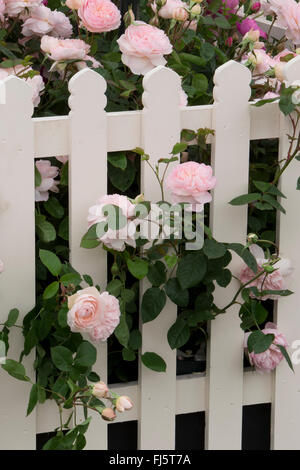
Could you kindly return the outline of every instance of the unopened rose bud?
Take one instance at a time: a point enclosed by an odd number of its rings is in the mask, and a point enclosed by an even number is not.
[[[67,6],[71,9],[79,10],[78,9],[80,8],[81,4],[81,1],[83,0],[66,0],[66,6]]]
[[[102,412],[101,417],[106,421],[113,421],[116,417],[116,415],[113,409],[111,408],[105,408]]]
[[[256,234],[252,233],[249,233],[247,239],[248,243],[257,243],[258,239],[258,236]]]
[[[200,15],[202,10],[200,5],[198,4],[194,5],[191,9],[191,13],[193,16],[197,16]]]
[[[275,64],[274,68],[275,76],[278,80],[283,81],[285,80],[284,72],[285,64],[284,62],[279,62]]]
[[[144,194],[143,193],[137,196],[136,197],[134,200],[134,203],[137,204],[144,202],[145,200]]]
[[[173,16],[173,19],[177,20],[175,21],[179,21],[183,22],[187,20],[189,16],[187,11],[186,9],[182,7],[179,7],[175,9],[172,16]]]
[[[127,27],[132,24],[135,20],[135,16],[133,12],[131,7],[129,7],[128,11],[125,13],[123,17],[125,26]]]
[[[231,36],[229,37],[225,40],[225,45],[229,47],[232,47],[233,41],[233,37]]]
[[[261,3],[260,2],[257,2],[253,3],[251,7],[251,11],[254,13],[256,13],[260,10],[261,6]]]
[[[116,404],[116,409],[120,412],[124,412],[124,411],[132,409],[133,405],[132,401],[131,400],[128,396],[121,396],[117,399]]]
[[[245,35],[244,34],[243,40],[247,39],[252,41],[255,42],[259,40],[260,32],[257,30],[250,29]]]
[[[267,273],[271,273],[276,269],[271,265],[267,264],[263,264],[262,267],[263,267],[265,272]]]
[[[117,263],[114,263],[111,268],[111,272],[113,276],[114,276],[119,273],[119,268]]]
[[[154,16],[154,17],[150,19],[149,23],[151,26],[155,26],[158,27],[159,25],[159,18],[156,16]]]
[[[92,394],[96,397],[100,399],[102,398],[106,398],[108,395],[108,390],[109,392],[107,385],[102,381],[98,381],[93,387]]]

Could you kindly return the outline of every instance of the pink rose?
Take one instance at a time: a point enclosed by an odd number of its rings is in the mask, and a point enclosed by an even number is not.
[[[30,9],[37,6],[41,5],[43,2],[43,0],[5,0],[6,8],[6,14],[11,17],[16,17],[26,9]]]
[[[252,29],[253,30],[257,30],[260,32],[260,36],[266,39],[267,38],[267,34],[260,28],[254,19],[248,17],[241,21],[241,23],[237,23],[237,28],[238,30],[241,34],[243,36],[249,31]]]
[[[47,201],[49,198],[49,191],[58,192],[57,183],[59,182],[54,180],[58,175],[59,171],[58,167],[52,166],[49,160],[44,159],[36,161],[36,166],[41,176],[42,180],[40,185],[35,188],[35,198],[36,202],[43,201]]]
[[[4,270],[4,264],[2,260],[0,258],[0,275]]]
[[[77,59],[82,60],[86,57],[90,50],[90,46],[82,40],[78,39],[60,39],[49,36],[43,36],[41,42],[41,50],[48,54],[49,58],[55,61],[61,61]]]
[[[32,77],[28,77],[28,73],[34,70],[30,67],[25,67],[20,64],[12,68],[0,69],[0,80],[1,80],[11,75],[14,75],[28,83],[32,89],[33,93],[33,97],[32,100],[35,107],[40,103],[40,94],[44,89],[44,83],[42,78],[38,73]]]
[[[128,396],[121,396],[117,398],[116,403],[116,409],[120,412],[128,411],[133,408],[133,404],[131,400]]]
[[[257,287],[258,290],[282,290],[286,289],[286,278],[291,275],[293,269],[289,260],[283,258],[274,265],[275,270],[266,277],[263,273],[261,276],[246,286],[248,287]],[[258,268],[258,272],[262,272],[264,270],[263,266],[267,261],[265,257],[263,249],[257,245],[254,244],[249,247],[250,251],[256,259]],[[245,264],[240,271],[239,278],[242,284],[248,283],[255,275],[253,271]],[[262,300],[271,299],[277,299],[281,296],[273,294],[267,294],[258,298]],[[250,296],[255,299],[255,295],[251,292]]]
[[[101,416],[106,421],[113,421],[116,417],[116,415],[113,409],[109,407],[103,409]]]
[[[122,62],[129,67],[134,74],[143,75],[158,65],[165,65],[166,61],[163,56],[172,52],[172,46],[167,36],[164,31],[154,26],[149,25],[140,21],[132,24],[127,28],[125,32],[118,40],[119,47],[122,53]]]
[[[248,355],[250,363],[260,372],[269,372],[274,369],[280,363],[283,358],[283,356],[280,350],[276,345],[282,346],[286,348],[288,345],[287,341],[283,334],[278,331],[277,327],[274,323],[268,322],[265,327],[262,331],[265,335],[269,334],[273,334],[275,337],[273,341],[268,350],[257,354],[252,351],[250,354],[247,347],[248,339],[251,333],[246,333],[244,339],[244,345],[245,351]]]
[[[271,68],[275,66],[275,62],[273,58],[266,53],[265,50],[261,49],[254,49],[252,53],[249,53],[246,57],[247,60],[251,62],[255,66],[253,74],[259,75],[263,74],[269,70]]]
[[[78,10],[80,8],[82,1],[83,0],[66,0],[66,7],[67,5],[70,9],[74,9]]]
[[[101,33],[117,29],[120,26],[121,16],[120,12],[114,3],[109,0],[82,0],[81,6],[78,11],[78,17],[82,20],[82,24],[88,31],[93,32]]]
[[[65,156],[56,156],[55,158],[64,165],[65,164],[67,163],[68,159],[68,155],[63,155]]]
[[[98,381],[93,387],[92,394],[96,397],[100,399],[105,398],[108,396],[108,392],[109,392],[107,385],[102,381]]]
[[[63,13],[59,11],[53,11],[47,7],[43,5],[33,8],[30,12],[30,17],[25,20],[22,27],[22,33],[25,37],[29,37],[35,35],[41,36],[48,35],[61,37],[66,38],[71,36],[72,32],[72,26],[67,16]]]
[[[300,44],[300,4],[293,0],[269,0],[270,8],[273,12],[277,14],[278,21],[278,25],[281,27],[286,28],[286,37],[296,44]]]
[[[119,301],[115,297],[110,295],[106,292],[101,293],[94,287],[88,287],[76,293],[68,298],[68,305],[69,309],[67,321],[71,331],[76,332],[88,333],[90,337],[93,341],[105,341],[113,332],[119,323],[120,313]]]
[[[212,170],[211,166],[190,161],[178,165],[171,171],[166,180],[166,186],[171,192],[171,198],[173,203],[190,203],[189,211],[191,210],[199,212],[203,210],[204,204],[210,202],[213,197],[207,192],[216,186],[216,179],[212,174]]]
[[[174,13],[177,8],[182,8],[187,9],[187,4],[184,2],[180,0],[167,0],[165,4],[159,9],[158,14],[161,17],[165,19],[172,19]],[[155,2],[151,3],[151,7],[154,12],[158,11],[157,10],[157,6]]]
[[[125,244],[135,247],[136,245],[135,237],[136,231],[136,226],[137,222],[133,220],[135,215],[135,205],[131,203],[127,197],[122,195],[115,194],[113,195],[107,195],[100,198],[97,204],[89,208],[88,221],[88,227],[101,222],[107,221],[107,216],[103,214],[104,207],[108,205],[113,205],[120,208],[123,216],[127,218],[127,224],[118,230],[114,230],[109,227],[107,230],[100,238],[103,244],[109,248],[119,251],[123,251],[125,248]]]

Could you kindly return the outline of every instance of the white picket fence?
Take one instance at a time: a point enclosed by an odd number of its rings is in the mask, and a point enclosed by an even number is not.
[[[247,222],[247,206],[235,207],[228,204],[231,199],[248,191],[249,153],[249,140],[280,138],[280,156],[284,156],[288,143],[286,135],[289,122],[281,115],[276,102],[258,109],[249,104],[251,75],[247,68],[231,60],[215,72],[214,105],[187,107],[179,107],[178,98],[180,79],[176,72],[159,66],[144,77],[143,111],[105,113],[105,79],[88,68],[79,72],[70,80],[70,115],[61,117],[32,118],[31,92],[28,84],[11,76],[0,83],[0,256],[5,264],[5,271],[0,278],[1,321],[5,320],[8,310],[16,306],[25,314],[34,304],[35,269],[34,192],[34,158],[70,155],[69,209],[71,263],[80,273],[88,273],[104,288],[106,284],[106,253],[99,248],[88,250],[80,248],[80,239],[86,228],[87,209],[107,190],[107,152],[125,150],[141,147],[155,160],[169,154],[174,144],[179,141],[181,129],[213,128],[216,136],[212,139],[212,164],[218,181],[210,207],[211,228],[216,239],[225,242],[245,242]],[[131,411],[119,416],[119,421],[138,420],[138,449],[175,449],[175,415],[202,411],[206,412],[206,449],[241,449],[242,406],[272,402],[272,449],[300,449],[299,419],[300,415],[300,366],[295,367],[294,375],[283,361],[274,374],[260,375],[252,371],[243,371],[243,336],[235,306],[226,315],[218,317],[211,325],[206,374],[176,377],[176,352],[169,348],[166,336],[176,317],[176,307],[170,301],[156,320],[141,326],[143,341],[142,351],[155,351],[166,359],[167,373],[156,373],[139,364],[139,382],[114,385],[116,390],[132,397],[135,405]],[[47,432],[58,426],[58,415],[55,403],[49,402],[40,406],[29,417],[25,417],[29,391],[28,384],[11,379],[1,370],[0,377],[1,449],[35,449],[36,433]],[[298,194],[295,189],[298,173],[292,164],[282,179],[282,190],[289,197],[284,203],[288,215],[280,215],[278,222],[278,236],[281,251],[293,260],[295,271],[293,283],[288,287],[296,293],[279,301],[276,310],[277,324],[291,342],[300,338],[300,285],[300,253],[299,246],[300,224]],[[88,449],[107,449],[107,423],[95,416],[88,432]],[[159,193],[155,179],[147,165],[142,165],[142,188],[146,199],[159,200]],[[216,287],[216,303],[223,306],[236,290],[238,284],[234,281],[225,289]],[[106,345],[99,346],[97,369],[105,382],[107,360]],[[300,58],[286,64],[287,79],[291,82],[300,76]],[[9,356],[18,359],[22,341],[17,331]],[[28,370],[33,360],[32,354],[25,362]],[[235,257],[232,262],[233,270],[241,262]]]

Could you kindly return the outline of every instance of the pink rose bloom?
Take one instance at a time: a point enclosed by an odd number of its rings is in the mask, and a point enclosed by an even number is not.
[[[127,197],[122,195],[115,194],[111,195],[107,195],[100,198],[97,204],[89,208],[88,221],[88,227],[107,220],[107,216],[103,214],[104,207],[108,205],[113,205],[120,208],[123,216],[127,218],[127,224],[118,230],[108,229],[100,238],[103,244],[109,248],[119,251],[123,251],[125,248],[125,244],[134,247],[136,246],[135,236],[137,220],[130,220],[135,218],[135,205],[131,203]]]
[[[249,31],[252,29],[253,30],[257,30],[260,32],[260,36],[266,39],[267,39],[267,35],[258,25],[254,19],[248,17],[241,21],[241,23],[237,23],[237,28],[241,35],[243,36]]]
[[[28,72],[32,71],[32,68],[26,68],[20,64],[12,68],[0,69],[0,80],[2,80],[10,75],[14,75],[21,79],[26,81],[31,87],[33,91],[33,104],[36,108],[40,102],[40,94],[44,89],[44,83],[42,77],[38,74],[31,77],[27,76]]]
[[[118,325],[120,320],[120,312],[119,301],[115,297],[110,295],[106,292],[101,293],[94,287],[88,287],[67,298],[69,310],[67,318],[67,321],[71,331],[75,332],[88,333],[90,337],[93,341],[105,341],[113,332]]]
[[[249,53],[246,57],[247,60],[252,62],[255,67],[254,71],[254,75],[259,75],[263,74],[269,70],[271,68],[275,66],[275,62],[273,58],[267,54],[265,50],[261,49],[254,49],[253,52]]]
[[[279,53],[275,56],[274,57],[275,62],[280,62],[286,63],[285,61],[281,61],[281,58],[283,58],[287,56],[287,55],[292,56],[293,56],[293,58],[297,56],[297,54],[287,49],[285,49]]]
[[[60,162],[63,164],[66,164],[68,160],[68,155],[63,155],[65,156],[56,156],[55,158]]]
[[[182,8],[187,9],[187,4],[184,2],[180,0],[167,0],[165,4],[159,9],[158,14],[161,17],[165,19],[172,19],[173,15],[177,8]],[[157,6],[156,3],[151,3],[151,7],[154,12],[158,11],[157,10]]]
[[[58,192],[57,183],[59,182],[54,180],[58,175],[59,171],[58,167],[55,166],[51,166],[51,161],[43,159],[36,161],[36,166],[41,176],[42,180],[40,186],[35,188],[35,202],[46,201],[49,199],[49,191]]]
[[[275,344],[282,346],[286,348],[288,345],[287,341],[283,334],[278,331],[277,327],[274,323],[268,322],[265,327],[262,331],[265,335],[269,334],[273,334],[275,337],[273,341],[268,350],[257,354],[253,352],[249,353],[247,347],[248,339],[251,333],[246,333],[244,339],[244,345],[245,351],[248,355],[250,363],[260,372],[269,372],[277,367],[277,365],[283,360],[283,356],[280,350]]]
[[[128,27],[125,32],[117,41],[122,54],[122,62],[129,67],[133,74],[144,75],[158,65],[165,65],[166,61],[163,56],[172,52],[172,46],[167,35],[165,34],[163,30],[140,21],[138,21]]]
[[[293,0],[269,0],[271,10],[277,14],[278,20],[278,25],[282,27],[286,28],[286,37],[296,44],[300,44],[300,4]]]
[[[282,258],[274,266],[275,270],[266,277],[262,275],[258,278],[250,283],[247,287],[257,287],[258,291],[265,290],[283,290],[287,288],[286,281],[293,271],[290,260]],[[265,257],[263,249],[257,245],[254,244],[249,247],[251,253],[256,259],[258,268],[258,272],[263,272],[263,265],[268,261]],[[253,271],[245,264],[242,268],[238,277],[242,284],[248,283],[255,275]],[[275,300],[281,297],[279,295],[271,294],[267,294],[258,298],[262,300],[273,299]],[[251,298],[255,298],[255,294],[250,293]]]
[[[261,6],[262,11],[263,11],[265,16],[268,16],[273,14],[274,12],[272,11],[270,3],[269,4],[268,0],[260,0]]]
[[[62,61],[76,59],[82,60],[86,57],[90,50],[90,46],[82,40],[78,39],[60,39],[49,36],[43,36],[41,42],[41,50],[48,54],[49,58],[55,61]]]
[[[41,5],[43,2],[43,0],[5,0],[6,8],[6,14],[11,17],[15,17],[17,16],[24,11],[25,8],[30,9],[37,6]]]
[[[47,7],[43,5],[31,9],[30,13],[30,17],[25,20],[22,27],[22,34],[26,37],[30,37],[34,35],[42,36],[47,35],[56,36],[66,38],[71,36],[72,32],[72,26],[67,16],[63,13],[59,11],[53,11]]]
[[[120,25],[121,15],[119,10],[114,3],[109,0],[82,0],[81,6],[78,11],[78,16],[82,21],[81,25],[85,27],[89,31],[98,33],[105,32],[117,29]]]
[[[4,264],[2,260],[0,258],[0,275],[4,270]]]
[[[188,209],[198,212],[202,211],[205,203],[212,201],[212,196],[208,191],[214,188],[216,184],[216,179],[212,174],[212,170],[211,166],[190,161],[178,165],[171,171],[166,180],[166,186],[171,192],[171,198],[173,203],[190,203],[191,205]]]
[[[4,0],[0,0],[0,21],[4,22],[2,21],[4,21],[5,5]]]

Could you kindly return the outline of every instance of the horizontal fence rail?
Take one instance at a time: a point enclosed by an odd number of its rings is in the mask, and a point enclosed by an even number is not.
[[[5,268],[0,280],[1,320],[5,318],[9,309],[17,306],[24,315],[34,304],[35,229],[34,224],[34,159],[68,155],[70,160],[69,187],[70,244],[71,262],[78,271],[90,274],[103,289],[106,284],[106,254],[100,248],[88,251],[80,248],[80,239],[86,227],[87,210],[107,189],[107,152],[144,148],[152,160],[168,155],[175,143],[179,141],[181,129],[213,128],[216,135],[210,139],[212,146],[212,165],[218,181],[210,208],[211,229],[219,241],[245,242],[247,226],[247,208],[227,205],[230,199],[248,190],[249,147],[251,140],[279,138],[281,154],[286,148],[287,119],[282,117],[276,102],[257,109],[249,102],[251,73],[242,65],[230,60],[218,69],[215,75],[214,104],[206,106],[179,107],[180,79],[176,73],[164,67],[157,67],[144,77],[143,111],[106,113],[105,79],[88,68],[79,72],[70,80],[69,116],[41,118],[33,118],[29,86],[12,76],[0,82],[0,246]],[[236,310],[211,323],[206,373],[176,378],[176,351],[171,350],[167,342],[167,331],[177,315],[177,308],[168,302],[163,312],[153,322],[143,325],[143,351],[150,348],[161,354],[167,362],[167,373],[156,373],[139,364],[139,383],[118,384],[112,387],[132,397],[135,407],[118,421],[138,420],[139,449],[175,449],[175,414],[206,411],[206,449],[241,449],[242,405],[272,402],[272,446],[276,449],[300,449],[300,437],[297,420],[300,416],[300,372],[297,368],[293,376],[285,363],[280,364],[275,374],[263,375],[243,369],[243,341]],[[0,372],[0,418],[4,432],[0,446],[4,449],[34,449],[36,433],[51,431],[58,425],[53,403],[49,402],[38,407],[29,418],[24,418],[29,391],[27,384],[17,383]],[[299,244],[300,224],[295,177],[291,169],[282,182],[284,192],[288,194],[288,216],[281,216],[278,222],[278,236],[283,254],[295,260],[297,273],[293,297],[278,300],[277,315],[279,327],[287,332],[291,341],[300,330],[300,317],[297,310],[300,303],[300,291],[298,284],[300,265]],[[87,439],[90,449],[107,449],[107,423],[94,417]],[[148,199],[159,200],[159,194],[151,174],[143,165],[141,190]],[[98,348],[97,367],[102,378],[106,381],[107,365],[106,343]],[[291,81],[300,76],[300,59],[296,58],[286,65],[287,80]],[[238,284],[234,281],[227,289],[217,288],[217,301],[222,302]],[[17,359],[21,348],[21,338],[15,335],[13,355]],[[237,268],[237,260],[233,258],[233,269]],[[141,290],[146,289],[146,282],[141,282]]]

